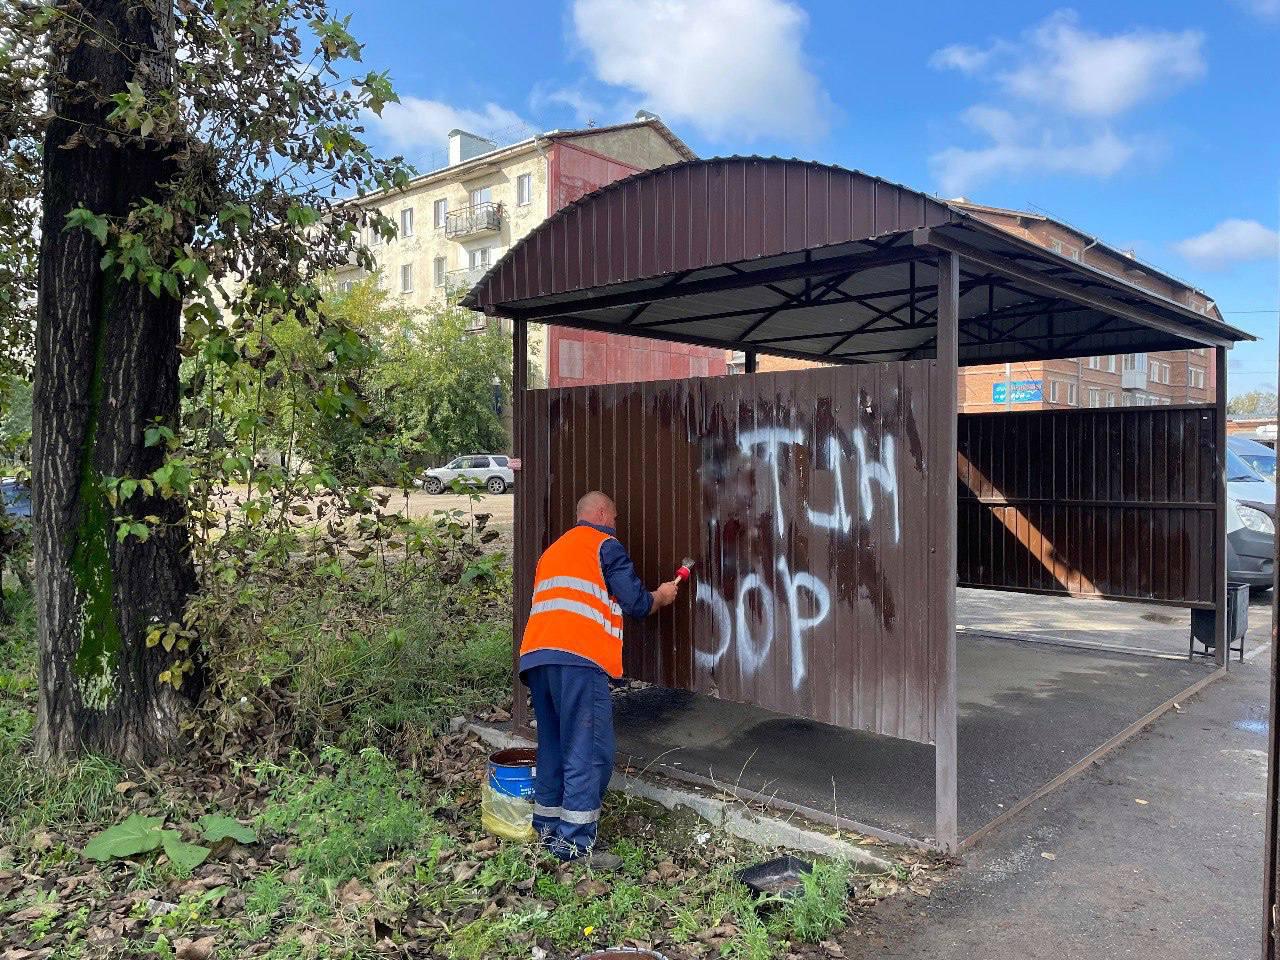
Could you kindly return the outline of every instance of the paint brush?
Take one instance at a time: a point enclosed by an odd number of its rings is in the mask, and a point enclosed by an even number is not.
[[[681,581],[686,581],[690,578],[693,569],[695,565],[695,561],[691,558],[686,557],[682,561],[680,566],[676,572],[676,578]]]

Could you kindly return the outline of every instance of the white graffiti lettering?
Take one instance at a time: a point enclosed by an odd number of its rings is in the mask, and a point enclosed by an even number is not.
[[[804,436],[799,429],[778,427],[766,427],[743,432],[739,436],[739,446],[744,453],[749,454],[759,445],[765,448],[764,459],[769,465],[774,494],[774,512],[778,533],[783,535],[785,528],[785,519],[782,507],[779,471],[779,451],[782,446],[802,444]]]
[[[867,462],[865,434],[860,428],[853,433],[853,444],[857,454],[859,490],[863,521],[870,521],[874,511],[871,485],[873,481],[879,484],[892,501],[894,524],[894,543],[900,542],[900,527],[894,453],[895,449],[893,437],[885,434],[881,442],[881,460]]]
[[[792,687],[798,691],[809,673],[808,638],[831,614],[833,603],[829,586],[808,570],[793,571],[785,554],[773,557],[774,570],[748,569],[738,580],[736,588],[723,597],[706,581],[698,580],[694,599],[709,627],[708,638],[714,640],[715,650],[695,650],[695,661],[702,670],[713,670],[732,652],[743,677],[754,675],[766,664],[775,642],[779,618],[785,617],[785,643],[789,645]],[[849,434],[826,437],[825,461],[833,474],[832,504],[827,510],[804,504],[809,525],[849,535],[856,519],[865,524],[874,520],[877,496],[891,507],[894,543],[901,541],[895,438],[883,435],[876,458],[869,456],[866,432],[857,426]],[[774,521],[780,538],[787,530],[780,473],[784,448],[806,443],[806,433],[798,428],[771,426],[742,431],[737,440],[744,459],[734,475],[743,478],[734,488],[758,491],[771,485]],[[709,521],[714,540],[720,527],[718,509],[752,509],[744,502],[732,507],[717,507]],[[846,471],[854,470],[859,507],[852,509],[846,492],[852,492],[852,482],[846,484]],[[775,601],[785,604],[785,612],[775,613]],[[768,474],[767,480],[758,479],[761,468]]]

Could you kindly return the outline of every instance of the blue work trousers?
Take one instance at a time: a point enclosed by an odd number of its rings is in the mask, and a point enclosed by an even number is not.
[[[530,668],[523,676],[530,689],[537,722],[537,760],[533,825],[546,845],[557,856],[566,860],[585,854],[594,845],[603,798],[613,770],[615,750],[612,708],[607,675],[596,667],[551,664]]]

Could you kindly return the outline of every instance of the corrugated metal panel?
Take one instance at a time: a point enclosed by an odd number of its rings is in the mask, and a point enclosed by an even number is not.
[[[946,636],[946,626],[931,622],[933,605],[924,602],[929,567],[927,422],[933,362],[919,361],[732,377],[542,390],[526,394],[518,568],[531,571],[541,550],[572,523],[573,503],[587,489],[602,488],[618,501],[620,534],[647,585],[669,578],[686,553],[699,561],[694,582],[676,606],[627,628],[625,658],[629,676],[755,704],[783,713],[924,742],[933,741],[934,644]],[[528,576],[517,576],[517,604],[528,606]]]
[[[961,585],[1211,607],[1216,603],[1218,554],[1215,535],[1217,506],[1216,411],[1212,406],[1060,410],[960,415],[957,465],[959,470],[958,562]]]
[[[485,277],[468,298],[478,310],[507,301],[561,293],[584,286],[676,273],[719,263],[776,255],[947,222],[952,216],[946,205],[915,191],[854,171],[804,161],[761,157],[732,157],[695,161],[650,171],[618,181],[564,208],[522,241]],[[567,277],[584,278],[581,284],[569,285]],[[567,266],[561,258],[580,261]],[[574,215],[581,208],[593,215]]]

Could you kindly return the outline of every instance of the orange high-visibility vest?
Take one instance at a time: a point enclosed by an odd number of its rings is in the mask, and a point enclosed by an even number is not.
[[[622,676],[623,621],[621,608],[609,593],[599,556],[603,544],[613,537],[586,525],[578,525],[563,534],[543,553],[537,564],[529,617],[523,635],[520,654],[549,649],[568,652],[592,660],[614,679]]]

